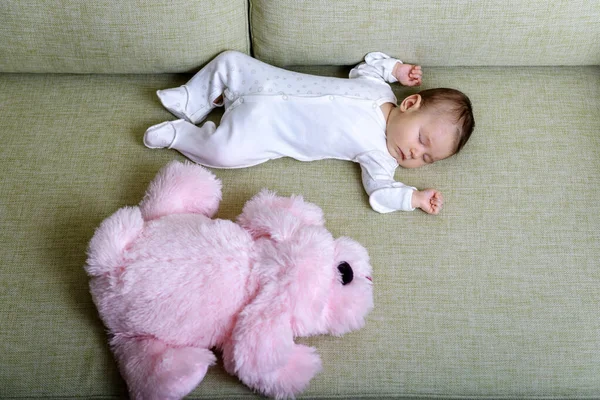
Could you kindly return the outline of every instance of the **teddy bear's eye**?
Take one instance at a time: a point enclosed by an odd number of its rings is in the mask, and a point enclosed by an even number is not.
[[[338,269],[341,274],[342,278],[342,284],[345,285],[353,281],[353,271],[351,266],[346,262],[341,262],[343,263],[339,264]]]

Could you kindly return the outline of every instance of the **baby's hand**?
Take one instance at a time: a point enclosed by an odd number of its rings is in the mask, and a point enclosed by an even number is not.
[[[438,191],[434,189],[427,189],[420,191],[414,191],[412,198],[412,206],[415,208],[420,208],[425,212],[429,214],[437,215],[441,211],[444,202],[442,194]]]
[[[404,86],[417,86],[421,84],[422,78],[422,73],[421,66],[419,66],[408,64],[402,64],[398,62],[395,65],[392,73],[397,80]]]

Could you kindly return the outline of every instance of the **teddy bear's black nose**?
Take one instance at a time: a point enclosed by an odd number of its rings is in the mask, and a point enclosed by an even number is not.
[[[342,284],[345,285],[353,281],[353,271],[351,266],[346,262],[341,262],[343,263],[339,264],[338,269],[340,271],[342,278]]]

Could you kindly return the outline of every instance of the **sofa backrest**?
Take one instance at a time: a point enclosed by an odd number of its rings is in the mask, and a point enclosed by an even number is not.
[[[115,73],[183,72],[195,70],[223,50],[232,49],[250,53],[247,0],[26,0],[1,0],[0,5],[0,72]]]
[[[382,51],[406,61],[435,66],[600,65],[600,3],[596,0],[427,0],[412,2],[393,0],[37,0],[1,0],[0,5],[0,72],[121,73],[192,72],[223,50],[231,49],[253,54],[258,58],[276,65],[355,65],[369,51]]]
[[[410,2],[395,0],[251,0],[250,16],[253,50],[256,57],[276,65],[319,64],[349,65],[359,62],[368,51],[382,51],[408,62],[419,63],[426,66],[495,66],[600,65],[600,2],[596,0],[426,0]]]

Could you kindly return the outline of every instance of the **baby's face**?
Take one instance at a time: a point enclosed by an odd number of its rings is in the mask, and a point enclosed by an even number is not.
[[[405,168],[416,168],[448,157],[454,154],[458,135],[458,129],[456,125],[448,122],[448,118],[441,116],[437,113],[426,111],[420,109],[420,95],[413,95],[406,98],[400,105],[392,110],[388,118],[386,130],[386,136],[388,151],[397,161],[399,165]]]

